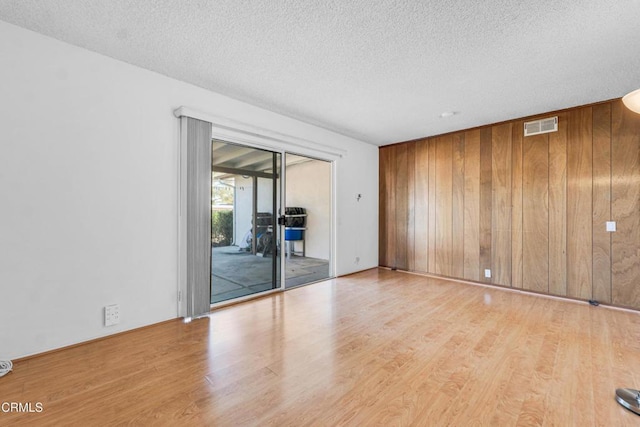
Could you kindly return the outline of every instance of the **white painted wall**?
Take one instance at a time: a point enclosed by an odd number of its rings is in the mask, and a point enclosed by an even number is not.
[[[177,210],[179,121],[171,112],[182,105],[275,131],[345,149],[349,153],[337,162],[337,271],[339,275],[377,266],[377,147],[213,93],[20,28],[0,21],[0,206],[0,358],[16,358],[169,319],[177,316]],[[121,323],[114,327],[102,327],[103,306],[116,303],[121,305]],[[363,193],[363,200],[356,202],[356,193]]]
[[[307,257],[329,260],[331,240],[331,162],[313,160],[308,162],[287,166],[286,173],[286,206],[305,208],[307,213],[307,224],[305,234],[305,253]],[[302,251],[302,242],[293,242],[296,251]]]

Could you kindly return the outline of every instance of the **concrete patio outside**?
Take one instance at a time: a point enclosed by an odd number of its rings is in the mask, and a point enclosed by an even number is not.
[[[253,255],[246,251],[241,250],[236,246],[212,247],[212,272],[211,279],[212,285],[211,304],[267,290],[272,288],[272,258]],[[286,287],[289,288],[316,281],[329,278],[329,261],[325,260],[307,257],[292,256],[286,259]]]

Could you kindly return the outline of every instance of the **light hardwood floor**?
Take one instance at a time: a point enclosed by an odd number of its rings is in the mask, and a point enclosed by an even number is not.
[[[640,314],[401,273],[376,269],[218,310],[208,318],[185,324],[179,321],[169,322],[16,363],[12,373],[0,379],[0,401],[42,402],[43,413],[20,414],[0,413],[0,425],[108,425],[113,424],[162,425],[295,425],[413,425],[506,426],[510,425],[605,426],[640,425],[640,417],[620,407],[614,400],[615,387],[640,387]]]

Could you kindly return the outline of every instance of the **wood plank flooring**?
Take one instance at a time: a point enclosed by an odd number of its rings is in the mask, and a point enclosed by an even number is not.
[[[640,313],[623,311],[397,272],[375,269],[214,311],[209,318],[185,324],[177,320],[15,363],[14,372],[0,379],[1,402],[42,402],[43,413],[0,413],[0,425],[265,425],[281,426],[448,425],[508,426],[513,425],[639,425],[640,418],[614,402],[615,387],[640,387]]]

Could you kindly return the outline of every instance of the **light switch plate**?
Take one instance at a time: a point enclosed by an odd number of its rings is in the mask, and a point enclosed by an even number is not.
[[[614,221],[607,221],[606,224],[606,231],[609,232],[616,232],[616,222]]]

